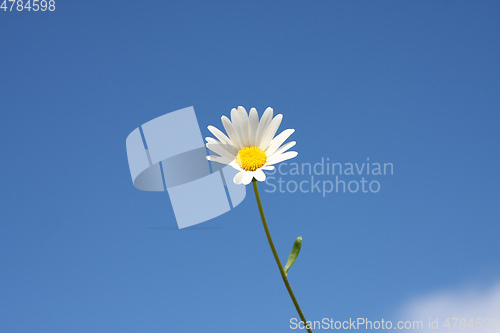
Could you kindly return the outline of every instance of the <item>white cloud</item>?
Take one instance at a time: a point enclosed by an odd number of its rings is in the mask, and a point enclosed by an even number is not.
[[[448,291],[442,291],[414,299],[409,302],[403,308],[400,315],[405,320],[423,320],[425,329],[418,332],[431,332],[435,333],[446,332],[475,333],[479,332],[484,333],[500,333],[500,283],[498,283],[490,288],[483,288],[471,287]],[[433,321],[439,318],[439,327],[437,330],[429,329],[429,317]],[[452,318],[466,318],[466,324],[461,326],[458,321],[454,330],[453,326],[455,322]],[[479,325],[485,325],[488,321],[484,318],[497,319],[492,321],[493,325],[489,328],[484,327],[479,330]],[[447,318],[450,318],[449,325],[449,329],[444,326]],[[475,318],[483,318],[479,321]],[[468,326],[473,323],[474,327]],[[473,322],[469,321],[473,318]]]

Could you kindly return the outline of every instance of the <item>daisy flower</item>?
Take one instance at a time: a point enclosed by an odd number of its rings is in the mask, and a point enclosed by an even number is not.
[[[251,108],[248,114],[244,107],[240,106],[231,110],[231,121],[224,115],[221,119],[227,135],[212,125],[208,129],[218,140],[207,136],[207,148],[218,155],[207,156],[208,160],[232,166],[239,171],[233,178],[234,184],[249,184],[254,178],[259,181],[265,181],[266,177],[264,170],[274,170],[274,164],[296,157],[298,153],[294,151],[287,151],[297,143],[293,141],[282,145],[295,130],[287,129],[274,137],[281,123],[283,117],[280,113],[273,118],[273,108],[267,107],[260,120],[256,108]]]

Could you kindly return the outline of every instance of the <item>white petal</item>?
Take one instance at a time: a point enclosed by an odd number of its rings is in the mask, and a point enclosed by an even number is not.
[[[238,119],[239,115],[236,108],[232,108],[230,113],[231,121],[234,125],[236,128],[239,123]]]
[[[282,146],[275,152],[274,153],[267,156],[267,159],[270,160],[276,155],[279,155],[283,153],[294,146],[295,146],[296,142],[295,141],[291,141]]]
[[[248,126],[249,118],[247,113],[245,109],[241,106],[239,106],[238,109],[239,116],[238,117],[239,124],[239,128],[241,135],[240,137],[244,146],[249,146],[249,130]]]
[[[228,118],[226,116],[222,116],[221,120],[222,120],[223,125],[230,139],[232,144],[238,149],[242,148],[241,142],[238,134],[235,128]]]
[[[212,155],[207,156],[207,158],[209,161],[218,163],[222,164],[229,165],[232,161],[224,157]]]
[[[249,184],[252,181],[253,177],[253,172],[251,172],[245,171],[245,172],[243,176],[242,183],[245,185]]]
[[[255,138],[255,146],[259,147],[262,139],[262,137],[266,131],[268,126],[272,120],[273,116],[273,109],[269,107],[268,107],[263,114],[258,125]]]
[[[256,146],[255,140],[256,136],[256,132],[259,124],[259,120],[257,111],[255,108],[251,108],[249,115],[249,146]]]
[[[232,108],[230,114],[230,120],[236,130],[237,130],[238,134],[240,134],[240,131],[239,126],[240,128],[239,114],[238,110],[236,108]]]
[[[247,118],[246,112],[242,113],[240,109],[233,108],[231,111],[231,121],[235,129],[238,134],[240,140],[240,144],[244,146],[246,146],[243,130],[244,125],[246,125],[245,119],[245,115]]]
[[[275,169],[276,168],[272,165],[266,165],[268,164],[264,165],[265,166],[261,167],[262,170],[271,171]]]
[[[211,137],[207,137],[204,139],[208,142],[206,143],[217,143],[217,144],[221,142]]]
[[[232,144],[231,140],[221,131],[217,128],[213,126],[209,125],[211,126],[208,126],[208,130],[221,142],[225,144]]]
[[[236,185],[242,184],[243,176],[245,175],[245,171],[241,171],[239,172],[234,176],[233,181]]]
[[[206,145],[207,148],[225,158],[232,160],[237,156],[233,154],[226,150],[222,144],[218,144],[208,143]]]
[[[280,114],[273,118],[266,131],[262,137],[262,139],[260,143],[260,148],[264,151],[268,149],[270,143],[278,129],[281,123],[283,116]]]
[[[265,181],[266,177],[266,176],[262,169],[257,169],[257,170],[253,172],[253,178],[254,176],[256,180],[261,181]]]
[[[233,160],[229,165],[233,167],[235,169],[239,171],[243,171],[243,169],[237,164],[235,160]]]
[[[276,164],[295,157],[299,154],[298,153],[294,151],[289,151],[291,152],[282,153],[284,154],[275,155],[273,159],[268,162],[267,164],[270,165]]]
[[[233,126],[237,133],[240,140],[240,144],[244,146],[244,144],[243,137],[241,132],[240,115],[237,109],[235,108],[234,107],[231,111],[230,115],[231,117],[231,122],[233,125]]]
[[[219,143],[219,145],[225,149],[225,150],[231,154],[231,155],[236,156],[238,152],[238,149],[232,145],[222,144],[224,143]]]
[[[231,154],[235,156],[237,155],[238,149],[232,145],[225,144],[218,141],[213,138],[209,137],[206,138],[207,143],[212,144],[216,144],[220,145],[227,151]]]
[[[295,129],[287,129],[282,132],[272,140],[270,144],[268,149],[265,151],[267,156],[270,156],[275,153],[278,148],[284,143],[283,142],[287,140],[290,135],[294,133]]]

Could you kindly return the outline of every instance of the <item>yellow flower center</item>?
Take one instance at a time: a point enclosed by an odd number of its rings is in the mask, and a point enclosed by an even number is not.
[[[236,159],[237,164],[245,171],[254,171],[265,165],[267,158],[265,152],[261,149],[257,147],[246,147],[239,150]]]

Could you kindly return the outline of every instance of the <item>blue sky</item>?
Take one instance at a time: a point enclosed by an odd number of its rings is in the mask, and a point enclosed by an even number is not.
[[[266,193],[261,185],[264,207],[279,254],[285,260],[297,235],[303,235],[302,253],[288,276],[307,318],[390,317],[407,300],[429,292],[473,283],[488,286],[500,280],[499,250],[499,113],[500,5],[494,1],[331,1],[223,2],[217,1],[155,2],[112,1],[56,2],[55,12],[0,12],[1,43],[0,106],[3,121],[0,201],[0,332],[13,332],[289,332],[289,318],[297,316],[272,259],[250,186],[245,201],[229,213],[191,229],[178,230],[167,193],[139,192],[131,184],[124,139],[137,126],[166,113],[193,105],[204,137],[210,135],[207,125],[220,126],[220,116],[237,106],[256,107],[261,114],[268,105],[285,116],[281,128],[296,128],[291,139],[297,141],[298,163],[315,162],[324,157],[337,162],[391,162],[395,175],[379,177],[381,192],[374,194],[333,193],[326,196],[308,193]]]

